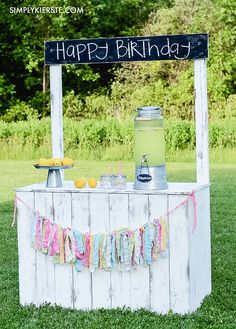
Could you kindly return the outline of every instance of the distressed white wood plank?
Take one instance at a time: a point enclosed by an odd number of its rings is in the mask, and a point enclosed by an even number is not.
[[[36,268],[37,265],[36,260],[36,253],[33,247],[32,227],[35,223],[34,213],[29,209],[22,203],[19,200],[17,203],[17,230],[18,240],[19,274],[20,303],[23,305],[36,304],[37,302]],[[34,209],[34,194],[25,192],[19,192],[15,195],[18,197],[27,205]]]
[[[74,279],[74,309],[91,309],[92,305],[92,289],[91,274],[88,268],[83,268],[82,272],[77,272],[73,267]],[[82,233],[90,232],[89,204],[89,194],[85,193],[78,194],[74,193],[72,195],[72,227]]]
[[[69,264],[55,264],[55,300],[56,304],[64,307],[71,308],[73,307],[73,293],[72,295],[73,287],[73,283],[72,276],[73,278],[72,270],[72,266]],[[71,193],[53,193],[53,200],[54,220],[57,224],[61,225],[62,228],[66,228],[71,226]]]
[[[204,265],[203,265],[205,268],[203,281],[204,283],[204,291],[205,295],[207,295],[211,293],[212,289],[212,283],[211,279],[212,275],[211,268],[211,233],[210,212],[210,188],[208,185],[203,191],[202,195],[202,199],[203,205],[202,203],[203,214],[202,219],[204,228],[203,231],[204,233],[203,238],[205,247],[204,256]]]
[[[62,95],[62,65],[50,65],[50,95],[51,117],[51,129],[52,151],[52,157],[59,158],[64,158],[64,150],[63,127],[63,118]],[[63,181],[64,175],[63,170],[61,170],[61,177]]]
[[[144,308],[150,308],[149,280],[149,267],[147,266],[139,265],[136,270],[134,270],[130,273],[131,289],[131,309]],[[129,226],[131,229],[135,229],[148,222],[148,195],[130,194],[129,197]]]
[[[188,205],[184,204],[169,215],[169,241],[170,275],[170,309],[177,313],[183,314],[189,312],[190,295],[189,278],[189,243],[188,239],[189,235],[188,218]],[[169,210],[173,209],[182,202],[186,200],[186,196],[175,196],[169,195]]]
[[[168,313],[170,300],[169,295],[169,254],[167,249],[164,257],[160,257],[154,262],[150,268],[150,288],[151,308],[152,310],[163,314]],[[168,200],[166,195],[149,195],[149,221],[152,222],[154,220],[167,213],[168,209],[167,204]],[[167,233],[168,231],[168,217],[167,220]]]
[[[119,307],[130,307],[130,272],[120,268],[116,268],[111,271],[111,278],[112,300],[112,308]],[[129,223],[128,220],[128,194],[110,194],[110,233],[111,231],[123,228],[128,228]]]
[[[110,229],[109,224],[109,195],[104,193],[105,194],[100,194],[90,193],[90,218],[91,232],[92,234],[101,233],[109,233]],[[92,302],[93,308],[111,308],[111,285],[110,272],[103,269],[96,269],[94,273],[92,273]]]
[[[37,253],[37,304],[40,305],[46,303],[55,303],[54,280],[54,266],[53,259],[46,254],[43,254],[40,250]],[[52,221],[53,220],[52,201],[52,193],[35,193],[35,210],[39,211],[40,215],[45,217]]]
[[[126,190],[121,190],[107,189],[105,192],[104,189],[98,186],[92,193],[112,194],[116,193],[117,194],[125,194],[129,193],[143,195],[167,195],[171,194],[182,195],[186,195],[190,194],[194,190],[200,190],[209,185],[210,184],[185,183],[187,182],[178,183],[180,182],[174,183],[168,183],[168,189],[164,190],[152,190],[148,191],[136,190],[133,189],[133,182],[128,182]],[[84,189],[79,189],[75,187],[73,181],[65,181],[62,188],[46,188],[45,182],[32,185],[21,188],[19,188],[15,191],[24,192],[58,192],[63,193],[61,192],[68,193],[72,192],[75,193],[91,193],[91,188],[87,187],[83,188]]]
[[[50,93],[51,115],[51,123],[52,145],[52,157],[63,157],[63,121],[62,98],[62,65],[50,65]]]
[[[210,212],[209,187],[196,193],[197,213],[197,224],[194,233],[192,229],[194,216],[194,208],[191,199],[188,204],[188,209],[190,225],[189,236],[190,245],[189,254],[190,276],[190,311],[195,311],[201,304],[203,298],[211,292],[211,261],[210,238]]]
[[[202,184],[209,183],[209,161],[208,138],[208,112],[207,89],[207,76],[206,59],[194,59],[194,77],[195,99],[195,113],[196,135],[196,150],[197,172],[197,182]]]

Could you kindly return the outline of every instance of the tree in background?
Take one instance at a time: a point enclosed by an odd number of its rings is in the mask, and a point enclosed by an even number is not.
[[[44,63],[44,41],[52,39],[73,39],[135,35],[146,19],[151,11],[162,6],[171,6],[171,0],[124,0],[119,1],[107,0],[100,1],[94,0],[46,0],[37,0],[33,2],[28,0],[16,0],[10,6],[8,0],[1,0],[0,5],[0,27],[1,31],[0,38],[0,61],[1,65],[0,72],[0,115],[5,114],[8,108],[15,106],[16,102],[20,106],[19,100],[25,106],[24,102],[37,110],[40,116],[48,115],[48,70]],[[72,90],[76,93],[80,93],[81,97],[95,92],[102,94],[108,89],[114,75],[112,69],[114,65],[110,64],[101,66],[97,65],[67,66],[63,71],[64,89],[65,93]],[[48,13],[38,14],[15,14],[10,12],[10,7],[68,7],[83,8],[83,13],[68,13],[64,11],[59,14]],[[11,110],[8,114],[8,118],[14,118],[10,114],[15,111]]]
[[[236,35],[235,0],[177,0],[172,8],[162,9],[153,12],[148,22],[142,30],[142,35],[158,35],[190,33],[209,33],[208,85],[209,103],[210,118],[236,117]],[[165,115],[185,119],[192,119],[194,116],[193,61],[182,61],[139,62],[123,64],[121,69],[117,71],[117,76],[112,85],[111,100],[116,105],[111,105],[111,114],[121,116],[129,115],[137,106],[157,104],[162,106],[165,110]]]

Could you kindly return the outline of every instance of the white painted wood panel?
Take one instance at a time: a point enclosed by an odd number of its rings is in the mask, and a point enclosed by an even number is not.
[[[77,272],[73,267],[74,285],[74,309],[81,309],[85,310],[87,309],[91,309],[92,305],[92,281],[90,270],[84,267],[81,272]],[[83,193],[79,194],[73,193],[72,196],[72,228],[77,230],[83,233],[90,232],[90,220],[89,215],[90,217],[89,202],[89,193]]]
[[[212,281],[211,276],[212,278],[211,265],[211,232],[210,211],[210,188],[209,186],[202,190],[197,193],[202,194],[202,210],[203,208],[202,217],[200,213],[200,218],[202,221],[203,231],[203,235],[202,239],[205,246],[204,254],[203,267],[205,268],[203,280],[204,289],[204,293],[202,297],[202,298],[205,296],[210,294],[212,290]]]
[[[92,234],[101,233],[107,233],[110,231],[109,222],[109,195],[105,193],[103,194],[98,194],[90,193],[90,218],[91,232]],[[110,271],[107,271],[103,269],[96,269],[94,273],[92,273],[92,291],[93,293],[92,298],[92,302],[93,308],[111,308],[111,275]]]
[[[197,214],[197,224],[193,233],[191,228],[189,231],[189,239],[190,243],[189,254],[190,276],[190,311],[196,310],[201,304],[203,298],[211,292],[211,261],[210,238],[210,220],[209,197],[209,188],[204,188],[206,189],[196,192]],[[194,213],[194,209],[193,204],[190,200],[188,204],[188,209],[190,224],[190,229],[193,224]]]
[[[111,278],[112,300],[112,307],[130,307],[130,272],[118,267],[111,271]],[[128,219],[128,194],[110,194],[110,233],[111,231],[123,228],[128,228],[129,224]]]
[[[63,126],[63,110],[62,99],[63,95],[62,90],[62,65],[49,65],[50,73],[50,96],[51,118],[51,129],[52,151],[52,157],[57,158],[64,158],[64,149]],[[61,170],[61,176],[62,182],[64,179],[64,170]]]
[[[177,313],[183,314],[189,312],[190,295],[189,278],[189,239],[188,214],[188,210],[187,203],[170,214],[169,215],[169,240],[170,274],[170,309]],[[170,195],[168,203],[169,205],[169,210],[173,209],[182,202],[186,200],[186,196],[174,196]]]
[[[130,274],[131,304],[131,309],[144,308],[150,308],[149,282],[149,266],[139,265],[136,270],[132,270]],[[132,229],[138,228],[140,226],[148,222],[148,196],[146,195],[133,194],[129,194],[129,227]]]
[[[196,136],[196,151],[197,173],[197,183],[204,184],[209,183],[209,162],[208,139],[208,112],[207,89],[207,74],[206,59],[194,59],[194,78],[195,100],[195,114]]]
[[[169,311],[169,305],[170,301],[169,294],[169,254],[167,249],[164,257],[160,257],[154,262],[150,268],[150,289],[151,309],[156,312],[164,314]],[[154,219],[158,219],[161,215],[166,214],[168,210],[167,197],[166,195],[149,195],[149,221],[152,223]],[[168,231],[168,218],[166,218],[167,223],[167,233]]]
[[[35,222],[34,213],[29,209],[22,203],[19,200],[17,203],[17,224],[18,244],[19,266],[19,279],[20,299],[20,303],[23,305],[36,304],[37,298],[37,291],[36,268],[36,253],[33,247],[32,231],[31,230],[32,226]],[[34,194],[25,192],[19,192],[15,195],[20,198],[24,203],[28,205],[34,210]]]
[[[50,89],[51,121],[51,125],[52,147],[52,157],[63,157],[64,150],[63,149],[63,121],[62,98],[62,65],[50,65]]]
[[[69,264],[55,264],[55,300],[56,304],[64,307],[71,308],[73,307],[73,297],[72,290],[73,292],[72,266]],[[71,226],[71,193],[53,193],[53,200],[54,220],[57,224],[61,225],[62,228],[66,228]]]
[[[46,254],[44,254],[40,251],[37,251],[37,304],[40,305],[46,303],[55,303],[55,287],[54,266],[53,259]],[[52,202],[52,193],[35,193],[35,209],[40,211],[40,216],[43,216],[51,220],[53,219]]]

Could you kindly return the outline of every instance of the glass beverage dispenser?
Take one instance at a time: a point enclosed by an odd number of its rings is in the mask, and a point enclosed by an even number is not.
[[[138,108],[136,117],[134,121],[135,131],[135,180],[134,189],[142,190],[145,189],[157,189],[159,190],[167,188],[166,170],[165,161],[164,126],[163,128],[162,108],[158,107],[149,106],[147,107]]]

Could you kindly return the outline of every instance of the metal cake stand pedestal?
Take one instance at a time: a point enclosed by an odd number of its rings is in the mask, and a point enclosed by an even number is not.
[[[53,188],[62,187],[62,182],[60,170],[63,169],[68,169],[73,167],[73,165],[57,166],[43,166],[36,164],[33,166],[38,169],[46,169],[48,170],[48,174],[46,183],[46,187],[49,188]]]

